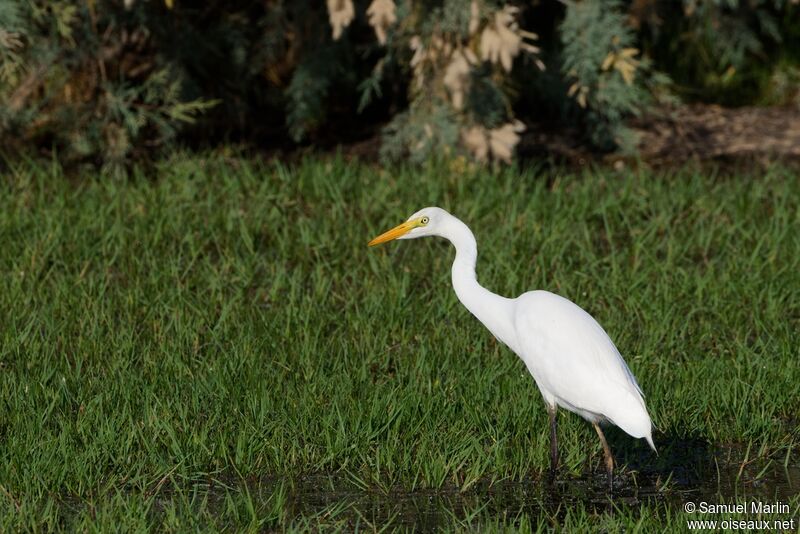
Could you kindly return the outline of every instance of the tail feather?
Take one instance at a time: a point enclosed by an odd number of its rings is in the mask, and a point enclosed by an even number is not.
[[[649,445],[658,456],[658,452],[656,447],[654,444],[652,437],[652,431],[645,435],[644,437]]]

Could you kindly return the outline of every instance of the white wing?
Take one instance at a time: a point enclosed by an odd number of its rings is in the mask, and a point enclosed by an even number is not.
[[[515,325],[521,357],[536,381],[546,401],[577,413],[594,422],[607,419],[634,437],[647,439],[652,447],[651,423],[638,383],[608,335],[592,316],[567,299],[545,291],[534,291],[521,295],[515,302]]]

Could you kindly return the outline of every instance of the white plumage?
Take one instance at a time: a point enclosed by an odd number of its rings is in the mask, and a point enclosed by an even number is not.
[[[518,353],[535,379],[547,403],[554,404],[580,415],[591,422],[609,421],[633,437],[646,439],[652,448],[651,422],[638,383],[608,335],[592,316],[567,299],[546,291],[531,291],[515,299],[515,325],[521,348]]]
[[[654,450],[651,422],[638,383],[608,335],[592,316],[567,299],[546,291],[530,291],[512,300],[495,294],[480,286],[476,278],[477,245],[473,234],[465,224],[441,208],[429,207],[415,213],[407,221],[372,240],[370,246],[394,239],[410,239],[428,236],[438,236],[448,239],[457,250],[452,269],[452,283],[458,298],[471,313],[523,360],[542,394],[551,417],[551,468],[554,473],[557,462],[555,410],[560,407],[580,415],[594,424],[604,448],[610,486],[612,482],[613,458],[598,423],[605,421],[613,423],[633,437],[644,438]]]

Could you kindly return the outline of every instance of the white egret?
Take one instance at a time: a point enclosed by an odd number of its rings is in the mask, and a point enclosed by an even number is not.
[[[370,247],[395,239],[411,239],[430,236],[444,237],[454,245],[456,254],[452,267],[452,285],[460,302],[501,341],[520,357],[533,377],[546,403],[550,420],[551,442],[551,476],[555,474],[558,462],[556,428],[558,407],[576,413],[593,424],[603,446],[609,486],[613,490],[613,457],[600,425],[601,421],[613,423],[635,438],[644,438],[653,450],[652,425],[637,381],[608,335],[593,317],[577,305],[565,298],[543,290],[531,291],[513,299],[496,295],[480,285],[476,277],[477,244],[472,232],[464,223],[441,208],[429,207],[416,212],[405,222],[369,241]]]

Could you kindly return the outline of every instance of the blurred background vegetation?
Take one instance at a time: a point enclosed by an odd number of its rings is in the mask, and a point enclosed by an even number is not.
[[[727,106],[767,105],[800,108],[800,4],[797,0],[569,1],[508,2],[484,0],[210,0],[5,0],[0,3],[0,140],[4,155],[31,152],[55,155],[65,164],[89,164],[117,170],[176,146],[207,147],[230,143],[266,149],[284,149],[307,145],[323,146],[379,138],[381,158],[420,162],[434,155],[462,156],[478,161],[511,162],[524,131],[571,129],[594,151],[636,151],[636,139],[628,120],[684,103],[716,103]]]

